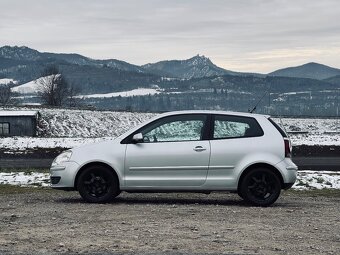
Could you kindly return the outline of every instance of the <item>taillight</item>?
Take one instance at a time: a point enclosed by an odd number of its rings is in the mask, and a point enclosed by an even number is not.
[[[285,155],[285,157],[290,158],[291,156],[291,150],[290,141],[288,139],[284,139]]]

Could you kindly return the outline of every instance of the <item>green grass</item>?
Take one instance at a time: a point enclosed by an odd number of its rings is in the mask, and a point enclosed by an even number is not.
[[[340,199],[340,190],[338,189],[318,189],[302,190],[298,190],[290,189],[288,190],[283,192],[283,194],[292,195],[302,196],[313,197],[323,196],[324,197],[339,197]]]
[[[56,191],[48,187],[21,187],[16,185],[0,184],[0,197],[1,195],[18,194],[28,193],[45,192],[53,192]]]
[[[19,172],[30,173],[34,172],[43,173],[48,173],[49,171],[49,169],[41,168],[0,168],[0,172],[8,173],[13,172]]]

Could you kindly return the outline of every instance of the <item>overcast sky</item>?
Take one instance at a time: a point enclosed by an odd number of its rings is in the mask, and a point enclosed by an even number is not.
[[[137,65],[168,59],[186,59],[198,54],[207,56],[216,64],[226,69],[237,71],[268,72],[284,67],[302,64],[313,61],[340,68],[340,0],[186,0],[61,0],[0,0],[0,46],[9,45],[27,46],[41,51],[75,53],[98,59],[117,58]]]

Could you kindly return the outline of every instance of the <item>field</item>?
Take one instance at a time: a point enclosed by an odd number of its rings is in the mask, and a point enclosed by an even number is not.
[[[75,110],[55,109],[42,109],[38,109],[41,117],[39,122],[38,137],[27,137],[2,138],[0,141],[0,148],[6,149],[13,152],[36,148],[70,148],[84,144],[96,142],[109,139],[113,139],[118,136],[156,115],[152,113],[115,112],[105,111]],[[298,118],[274,118],[277,123],[283,126],[286,131],[289,132],[293,145],[326,146],[340,146],[340,119],[320,119]]]
[[[124,192],[113,202],[105,205],[96,205],[84,203],[77,192],[54,191],[50,189],[48,169],[11,169],[0,169],[0,254],[115,254],[174,255],[215,254],[340,254],[339,233],[340,171],[299,171],[297,181],[291,190],[284,192],[273,206],[268,208],[249,207],[236,194],[222,193],[212,193],[208,195],[187,193],[161,194],[131,194]],[[102,111],[39,109],[40,117],[37,137],[22,137],[4,138],[0,140],[0,154],[2,158],[40,159],[53,157],[62,150],[80,145],[114,138],[156,115],[151,113],[109,112]],[[289,132],[294,145],[300,150],[316,155],[322,150],[324,155],[337,156],[340,144],[339,119],[301,119],[283,118],[274,120]]]

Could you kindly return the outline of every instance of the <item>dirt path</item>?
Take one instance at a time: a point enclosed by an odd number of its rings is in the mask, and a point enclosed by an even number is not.
[[[248,207],[235,194],[214,193],[209,195],[199,194],[121,194],[117,200],[110,204],[98,205],[82,203],[77,193],[57,191],[29,189],[22,193],[15,194],[11,191],[0,191],[0,254],[58,254],[62,253],[71,254],[79,253],[104,254],[202,254],[210,253],[217,254],[340,254],[340,198],[339,191],[329,196],[309,196],[314,193],[285,192],[273,207],[267,208]]]

